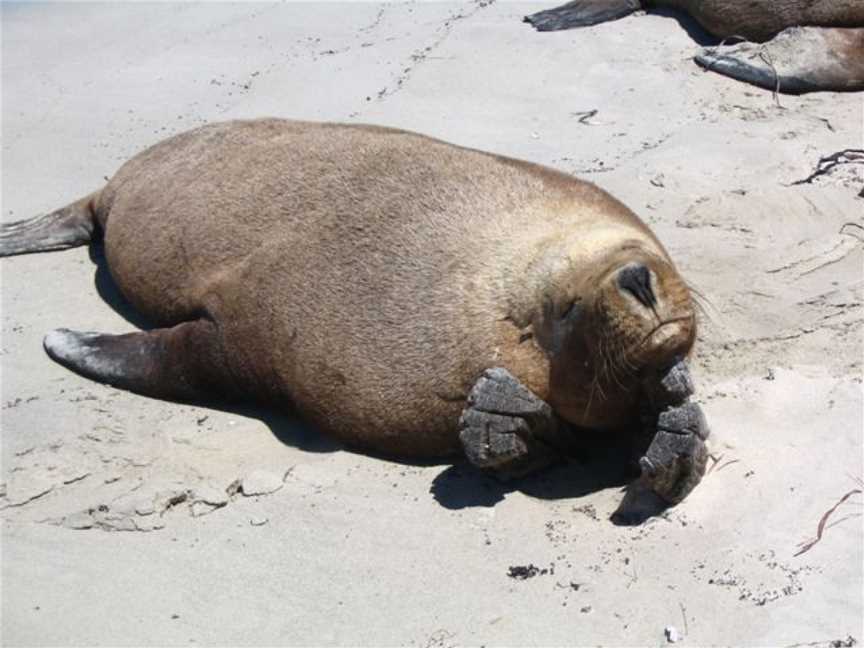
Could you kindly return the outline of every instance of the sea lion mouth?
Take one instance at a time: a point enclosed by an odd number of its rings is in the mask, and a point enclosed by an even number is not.
[[[685,322],[690,322],[693,318],[690,316],[683,316],[664,321],[653,328],[649,333],[645,335],[641,342],[637,346],[642,346],[654,336],[658,332],[668,327]]]
[[[659,348],[663,346],[666,342],[674,338],[677,331],[674,332],[669,329],[675,329],[680,330],[683,323],[692,323],[694,317],[690,316],[682,316],[663,321],[657,325],[643,337],[641,341],[632,347],[628,352],[635,352],[649,345]]]

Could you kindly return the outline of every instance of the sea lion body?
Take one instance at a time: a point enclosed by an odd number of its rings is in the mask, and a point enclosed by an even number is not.
[[[667,7],[686,12],[706,30],[725,42],[719,46],[708,48],[694,59],[703,67],[764,88],[795,94],[820,90],[855,91],[864,89],[864,3],[859,0],[573,0],[565,5],[533,14],[524,18],[542,32],[591,25],[620,18],[643,8]],[[744,43],[726,46],[725,40],[735,43],[743,39]]]
[[[758,42],[768,41],[786,28],[802,26],[852,28],[864,26],[864,4],[857,0],[651,0],[644,3],[645,7],[667,7],[680,10],[690,15],[707,31],[720,38],[730,38],[739,37]]]
[[[128,301],[161,326],[171,326],[204,314],[218,324],[220,343],[238,391],[290,402],[314,423],[349,444],[402,455],[442,455],[458,449],[457,421],[469,389],[486,367],[503,365],[541,398],[552,399],[553,362],[534,334],[540,302],[557,291],[574,293],[575,286],[544,285],[554,274],[591,274],[622,248],[630,256],[646,253],[672,263],[650,230],[620,203],[596,187],[536,165],[458,147],[420,135],[384,128],[265,120],[210,125],[157,144],[124,165],[93,202],[105,235],[105,252],[111,274]],[[567,385],[559,405],[587,427],[616,427],[633,420],[635,403],[627,391],[605,386],[604,395],[616,405],[604,407],[598,394],[591,410],[585,413],[590,379],[583,385]]]
[[[108,269],[125,298],[162,329],[117,336],[57,330],[44,339],[50,356],[83,375],[152,396],[185,399],[217,395],[265,400],[291,406],[324,431],[353,446],[403,456],[442,456],[459,449],[460,427],[468,419],[505,430],[502,456],[519,458],[529,450],[510,433],[528,434],[523,411],[505,420],[497,408],[531,400],[547,420],[551,414],[584,429],[626,428],[640,421],[640,385],[648,371],[665,371],[690,352],[696,326],[689,291],[657,237],[628,209],[601,189],[549,168],[453,145],[407,131],[376,127],[261,119],[208,125],[161,142],[128,161],[101,191],[47,216],[4,226],[0,241],[0,256],[80,245],[102,229]],[[496,411],[468,412],[478,402],[469,393],[479,394]],[[485,462],[485,440],[473,447]]]

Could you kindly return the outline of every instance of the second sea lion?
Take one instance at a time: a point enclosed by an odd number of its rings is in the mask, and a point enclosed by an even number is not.
[[[685,11],[710,33],[722,39],[741,40],[745,42],[708,48],[694,59],[705,68],[767,89],[794,94],[816,91],[856,91],[864,89],[864,3],[859,0],[574,0],[564,5],[528,16],[524,19],[542,32],[592,25],[620,18],[641,9],[667,7]]]

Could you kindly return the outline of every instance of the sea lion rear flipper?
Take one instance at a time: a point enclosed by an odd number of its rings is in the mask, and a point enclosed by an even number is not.
[[[96,223],[92,205],[96,194],[93,194],[46,215],[0,225],[0,257],[39,252],[66,249],[88,244],[92,239],[96,227]]]
[[[524,21],[530,23],[539,31],[553,31],[592,25],[621,18],[641,8],[641,0],[573,0],[559,7],[539,12],[525,17]]]
[[[209,320],[202,319],[183,323],[174,327],[119,335],[113,335],[57,329],[46,336],[43,345],[49,356],[62,365],[90,379],[148,396],[184,401],[195,400],[216,395],[232,396],[232,383],[222,349],[216,325]]]
[[[503,479],[523,476],[551,463],[557,454],[550,442],[557,434],[560,423],[549,405],[536,396],[505,369],[495,368],[485,371],[472,389],[468,398],[468,405],[463,412],[459,422],[460,438],[466,455],[471,463]]]
[[[864,89],[864,29],[808,27],[792,27],[783,31],[766,43],[747,42],[708,48],[695,57],[696,62],[707,69],[767,89],[792,94],[798,94],[815,91],[856,91]]]

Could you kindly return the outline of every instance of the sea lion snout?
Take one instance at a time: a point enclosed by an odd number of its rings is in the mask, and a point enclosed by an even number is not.
[[[617,280],[620,290],[632,298],[627,300],[632,324],[636,328],[641,339],[629,348],[625,355],[638,370],[655,369],[667,365],[671,358],[687,356],[694,343],[696,331],[696,320],[689,289],[672,266],[666,263],[642,264],[632,262],[619,271]]]
[[[689,290],[674,268],[667,262],[647,257],[643,259],[630,260],[611,271],[598,292],[597,316],[598,329],[603,339],[600,346],[608,350],[617,348],[619,352],[608,355],[618,356],[618,363],[631,371],[640,371],[668,364],[671,358],[687,356],[695,340],[696,322]]]

